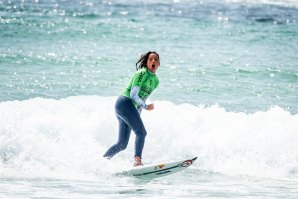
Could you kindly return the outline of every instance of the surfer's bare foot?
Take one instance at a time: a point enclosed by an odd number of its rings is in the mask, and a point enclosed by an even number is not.
[[[137,166],[142,166],[143,165],[141,159],[141,157],[137,156],[135,156],[134,166],[136,167]]]

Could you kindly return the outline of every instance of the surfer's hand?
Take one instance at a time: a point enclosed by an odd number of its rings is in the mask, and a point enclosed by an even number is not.
[[[149,111],[154,109],[154,104],[149,104],[146,110],[150,110]]]

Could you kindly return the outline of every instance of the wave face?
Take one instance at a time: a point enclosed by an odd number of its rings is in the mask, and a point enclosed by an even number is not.
[[[149,112],[143,111],[142,116],[148,133],[143,154],[145,163],[149,163],[198,156],[198,161],[195,166],[197,169],[209,172],[216,172],[229,175],[250,175],[260,177],[272,177],[276,176],[287,177],[297,176],[298,168],[298,136],[297,131],[298,115],[293,115],[279,107],[272,107],[271,109],[250,114],[239,112],[229,112],[216,105],[209,107],[200,107],[187,104],[176,104],[166,101],[155,101],[156,110]],[[114,112],[114,103],[117,97],[78,96],[57,100],[51,99],[37,98],[21,101],[0,102],[0,161],[1,177],[33,176],[72,177],[74,173],[78,176],[95,176],[99,173],[110,173],[118,169],[123,169],[131,166],[134,146],[134,134],[132,134],[128,148],[114,157],[114,161],[107,161],[102,158],[103,153],[116,141],[118,124]]]

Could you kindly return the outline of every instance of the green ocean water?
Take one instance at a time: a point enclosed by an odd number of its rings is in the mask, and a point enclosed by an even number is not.
[[[224,0],[197,1],[193,0],[164,0],[136,1],[121,0],[85,1],[51,0],[0,0],[0,198],[130,198],[263,198],[269,199],[282,198],[297,198],[298,172],[298,114],[298,55],[298,2],[294,0]],[[143,154],[144,165],[197,157],[197,161],[185,171],[162,178],[148,180],[114,176],[116,172],[131,168],[134,149],[134,136],[132,132],[128,148],[109,161],[101,157],[104,153],[117,139],[118,126],[114,111],[115,101],[135,71],[135,64],[141,54],[153,49],[160,54],[161,64],[157,72],[160,82],[158,89],[149,98],[155,105],[154,111],[143,111],[142,116],[148,133]]]
[[[229,3],[203,3],[192,1],[174,3],[170,1],[141,3],[119,2],[98,2],[94,1],[80,2],[54,1],[50,2],[42,1],[37,2],[31,1],[1,1],[0,51],[1,101],[22,100],[37,97],[53,98],[57,99],[69,96],[85,95],[116,96],[120,93],[130,76],[135,70],[135,63],[141,54],[150,50],[156,50],[161,55],[161,66],[158,73],[161,83],[156,95],[156,99],[172,101],[176,103],[187,103],[207,105],[217,104],[229,110],[253,112],[259,110],[266,110],[272,106],[279,106],[293,113],[297,113],[297,90],[298,76],[297,65],[298,61],[297,52],[298,40],[297,11],[295,7],[257,4]]]

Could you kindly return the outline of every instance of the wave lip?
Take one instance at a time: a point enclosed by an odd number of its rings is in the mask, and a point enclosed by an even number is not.
[[[297,177],[298,150],[297,146],[298,138],[296,131],[298,120],[298,115],[293,115],[279,107],[273,107],[266,111],[261,111],[249,114],[240,112],[229,112],[216,105],[210,107],[196,106],[188,104],[175,104],[165,101],[155,101],[156,109],[151,112],[143,112],[142,116],[148,132],[144,153],[144,161],[150,163],[158,161],[175,160],[198,155],[198,163],[194,166],[200,170],[203,170],[231,175],[245,175],[275,177]],[[98,168],[102,168],[104,173],[112,173],[111,168],[123,169],[130,166],[133,153],[134,135],[132,134],[128,149],[116,156],[112,166],[102,159],[102,155],[108,147],[117,140],[117,122],[114,112],[114,103],[117,97],[77,96],[58,100],[41,98],[35,98],[23,101],[0,102],[0,140],[1,144],[0,153],[0,168],[10,172],[1,173],[1,176],[10,176],[31,174],[60,176],[64,172],[68,177],[75,173],[91,176],[99,174]]]

